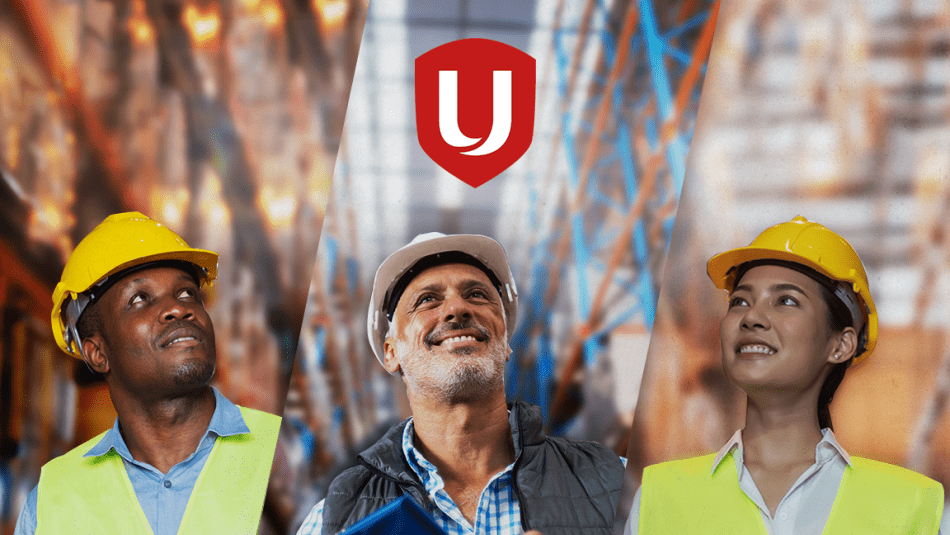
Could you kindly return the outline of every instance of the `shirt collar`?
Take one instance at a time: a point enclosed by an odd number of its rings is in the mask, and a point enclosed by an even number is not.
[[[444,482],[438,474],[438,469],[425,458],[419,450],[414,447],[414,426],[412,417],[410,417],[404,429],[402,439],[402,445],[403,453],[410,467],[423,483],[426,490],[432,493],[444,487]],[[494,477],[499,477],[512,470],[514,466],[514,461],[504,470]]]
[[[402,439],[402,445],[403,453],[408,463],[412,469],[428,489],[427,481],[437,472],[436,468],[428,462],[414,446],[414,426],[412,417],[410,417],[404,429]]]
[[[207,437],[240,435],[250,432],[238,407],[232,403],[216,389],[212,387],[216,402],[215,409],[208,427],[199,444],[199,449]],[[117,417],[112,427],[83,457],[95,457],[103,455],[114,449],[120,456],[129,461],[133,460],[119,429],[119,421]]]
[[[733,449],[737,449],[741,456],[742,444],[741,429],[736,431],[723,447],[719,451],[714,459],[710,472],[710,474],[714,473],[722,461]]]
[[[817,443],[815,457],[816,463],[821,463],[831,459],[836,455],[840,456],[849,466],[852,466],[850,456],[847,452],[837,441],[832,430],[828,428],[821,429],[822,439]],[[743,462],[743,454],[742,429],[736,431],[725,445],[720,449],[713,462],[710,472],[710,474],[714,473],[720,464],[727,455],[734,450],[736,451],[734,456],[738,458],[739,462]]]

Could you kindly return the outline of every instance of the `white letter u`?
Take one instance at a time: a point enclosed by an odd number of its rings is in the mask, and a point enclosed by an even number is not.
[[[511,71],[493,71],[493,119],[491,131],[485,143],[473,150],[462,152],[462,154],[479,156],[492,153],[501,147],[506,141],[510,133],[512,112],[512,92]],[[439,126],[441,135],[446,142],[453,147],[469,147],[479,142],[482,138],[469,138],[460,131],[458,124],[458,71],[439,71]]]

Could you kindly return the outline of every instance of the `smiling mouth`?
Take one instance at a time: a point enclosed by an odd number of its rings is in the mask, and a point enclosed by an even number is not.
[[[164,345],[164,347],[169,347],[178,343],[190,341],[198,341],[198,339],[192,336],[183,336],[176,338]]]
[[[203,343],[206,339],[202,330],[195,325],[185,323],[184,325],[180,324],[171,325],[160,336],[158,346],[162,348],[169,348],[177,346],[190,346]]]
[[[436,329],[426,336],[425,342],[429,347],[446,345],[448,346],[463,345],[486,342],[490,337],[489,332],[483,327],[477,324],[473,320],[459,323],[447,323]]]
[[[455,336],[444,339],[434,344],[434,345],[454,349],[458,347],[473,347],[470,345],[485,342],[486,338],[470,335],[462,335],[460,336]]]
[[[776,350],[765,344],[744,344],[737,349],[737,354],[744,355],[772,355],[776,353]]]
[[[461,344],[468,342],[483,342],[488,338],[478,335],[458,335],[456,336],[452,336],[439,340],[434,341],[432,345],[436,346]]]

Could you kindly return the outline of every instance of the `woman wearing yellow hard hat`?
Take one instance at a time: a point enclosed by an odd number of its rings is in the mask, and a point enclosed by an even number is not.
[[[665,534],[715,533],[744,534],[938,534],[943,504],[943,488],[939,483],[907,469],[849,455],[835,439],[828,407],[849,366],[868,358],[877,342],[877,315],[862,262],[847,240],[820,225],[799,217],[767,229],[748,246],[720,253],[709,260],[706,271],[716,286],[729,292],[728,308],[720,323],[722,361],[727,377],[745,392],[747,403],[745,427],[737,432],[718,453],[646,467],[627,526],[628,533]]]

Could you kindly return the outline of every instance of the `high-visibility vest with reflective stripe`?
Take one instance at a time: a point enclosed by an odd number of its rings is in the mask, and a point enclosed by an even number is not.
[[[711,475],[715,454],[650,466],[645,469],[642,486],[639,525],[639,534],[766,535],[767,531],[758,507],[739,487],[735,462],[730,452]],[[912,471],[885,463],[851,456],[852,466],[846,467],[823,534],[828,535],[934,535],[938,532],[943,506],[943,487],[939,483]]]
[[[152,531],[144,512],[138,501],[121,456],[113,450],[96,458],[82,456],[104,437],[105,432],[42,467],[37,496],[37,535],[52,534],[96,534],[151,535]],[[256,533],[260,520],[268,478],[273,460],[281,417],[241,407],[241,414],[251,433],[218,437],[198,477],[182,518],[178,534],[215,534],[228,535]]]

